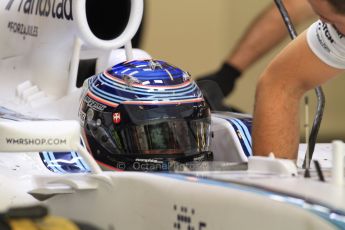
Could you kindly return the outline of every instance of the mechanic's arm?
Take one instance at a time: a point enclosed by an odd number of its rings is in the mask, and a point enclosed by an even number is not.
[[[254,112],[253,129],[253,154],[266,156],[272,151],[276,157],[283,158],[296,159],[298,150],[299,138],[299,102],[305,92],[322,84],[342,71],[329,66],[316,57],[309,47],[306,40],[306,31],[287,46],[283,50],[269,65],[260,78],[257,86]]]
[[[244,71],[265,54],[273,48],[285,38],[288,34],[281,15],[273,1],[251,22],[246,31],[235,46],[235,49],[230,54],[226,61],[230,65],[235,66],[239,71]],[[292,20],[293,24],[297,25],[316,16],[307,0],[285,0],[284,4]]]

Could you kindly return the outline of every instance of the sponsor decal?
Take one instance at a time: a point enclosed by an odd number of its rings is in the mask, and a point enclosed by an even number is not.
[[[69,20],[73,20],[72,5],[72,1],[74,0],[20,0],[20,2],[17,9],[18,12],[30,15],[36,15],[44,17],[50,17],[56,19]],[[10,0],[6,6],[5,9],[9,11],[9,10],[13,9],[12,7],[14,0]]]
[[[15,0],[9,0],[9,1],[5,8],[6,10],[10,10],[14,1]]]
[[[86,104],[91,108],[98,111],[102,111],[107,108],[107,106],[100,103],[94,100],[87,96],[85,96],[84,99],[83,99]]]
[[[192,160],[194,161],[202,161],[206,158],[204,157],[206,156],[202,155],[198,157],[196,157]]]
[[[81,125],[84,126],[85,121],[86,117],[86,113],[84,112],[80,109],[78,114],[80,119]]]
[[[153,159],[142,159],[138,158],[134,160],[137,162],[152,163],[161,164],[165,162],[159,160]]]
[[[58,145],[67,144],[67,140],[66,139],[52,138],[12,138],[5,138],[7,144],[18,145]]]
[[[327,39],[332,43],[334,43],[334,40],[331,35],[329,31],[328,27],[326,23],[323,23],[322,28]]]
[[[329,53],[331,52],[329,48],[324,41],[324,38],[323,40],[321,33],[322,35],[323,26],[324,24],[319,23],[318,26],[318,31],[316,32],[317,40],[318,40],[320,45]]]
[[[10,32],[22,35],[25,37],[26,36],[37,37],[38,35],[38,26],[30,25],[26,25],[22,23],[10,21],[8,24],[8,28]]]
[[[114,113],[113,114],[113,123],[115,124],[119,124],[121,121],[121,114],[118,112]]]
[[[329,48],[325,43],[321,37],[320,34],[317,34],[317,38],[319,42],[319,43],[329,54],[331,52]]]

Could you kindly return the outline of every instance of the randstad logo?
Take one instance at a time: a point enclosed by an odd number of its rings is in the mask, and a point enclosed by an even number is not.
[[[72,1],[74,0],[17,0],[21,2],[19,3],[17,11],[25,14],[56,18],[58,19],[73,20],[72,7]],[[15,0],[9,0],[9,1],[5,8],[6,10],[10,11]]]
[[[10,10],[10,8],[11,8],[14,1],[15,0],[9,0],[9,1],[5,8],[6,10]]]

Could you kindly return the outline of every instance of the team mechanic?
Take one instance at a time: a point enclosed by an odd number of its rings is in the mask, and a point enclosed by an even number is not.
[[[303,33],[294,40],[277,55],[262,74],[257,85],[254,114],[253,129],[253,151],[255,155],[267,155],[272,151],[276,157],[295,159],[297,155],[299,139],[299,103],[304,93],[311,89],[323,84],[345,70],[345,0],[308,0],[311,6],[320,19],[313,24]]]

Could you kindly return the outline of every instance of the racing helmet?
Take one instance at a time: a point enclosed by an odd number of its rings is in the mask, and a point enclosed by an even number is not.
[[[149,171],[164,171],[171,170],[173,163],[199,162],[212,159],[213,155],[210,149],[211,115],[210,110],[202,95],[201,91],[188,73],[163,61],[151,59],[147,60],[135,60],[120,63],[100,73],[89,78],[84,82],[79,111],[79,118],[83,131],[83,138],[88,149],[98,163],[107,169],[116,170]]]

